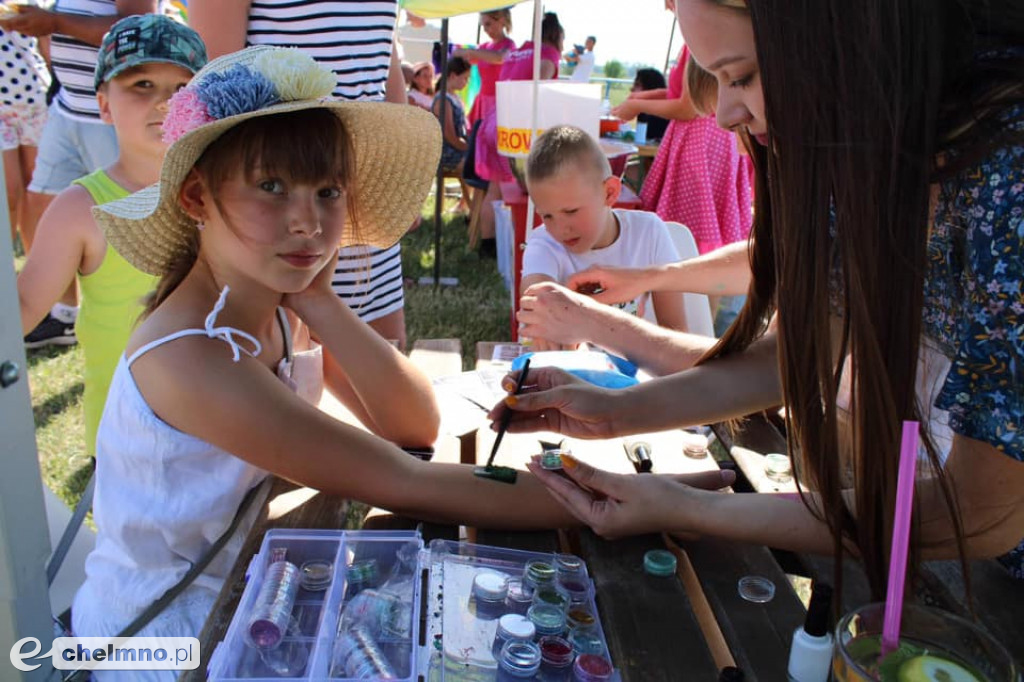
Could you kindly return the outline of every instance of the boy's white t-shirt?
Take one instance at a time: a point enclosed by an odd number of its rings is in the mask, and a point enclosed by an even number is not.
[[[596,265],[624,268],[640,268],[677,262],[681,259],[663,220],[653,212],[613,209],[613,213],[619,219],[619,237],[609,246],[579,254],[572,253],[549,234],[545,226],[538,227],[529,236],[523,255],[522,276],[545,275],[560,283],[564,284],[572,274]],[[650,293],[646,293],[632,301],[616,305],[627,312],[642,317],[647,307],[652,305]]]

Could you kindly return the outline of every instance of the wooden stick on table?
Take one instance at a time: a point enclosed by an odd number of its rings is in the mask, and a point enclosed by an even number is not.
[[[691,562],[685,551],[666,533],[663,537],[666,547],[677,557],[677,573],[690,601],[695,615],[715,664],[719,670],[727,666],[735,666],[736,663],[704,592]]]

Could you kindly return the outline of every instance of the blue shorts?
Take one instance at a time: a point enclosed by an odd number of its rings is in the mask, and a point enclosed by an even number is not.
[[[118,155],[118,146],[113,126],[100,122],[89,122],[71,118],[53,102],[50,108],[48,118],[39,142],[35,170],[28,190],[37,193],[55,195],[67,188],[75,180],[114,162]]]

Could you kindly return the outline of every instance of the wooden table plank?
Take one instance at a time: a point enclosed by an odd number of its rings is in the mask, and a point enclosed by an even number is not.
[[[795,628],[803,623],[806,612],[784,573],[766,547],[727,542],[713,537],[697,541],[680,543],[689,556],[720,627],[738,666],[744,670],[747,680],[760,680],[767,682],[786,679],[789,647]],[[738,580],[745,575],[755,575],[767,578],[775,585],[775,598],[764,604],[749,603],[738,594]]]
[[[625,681],[676,682],[681,679],[712,680],[717,678],[718,671],[686,592],[676,576],[658,577],[646,574],[643,569],[643,555],[649,549],[665,549],[660,536],[652,535],[638,536],[610,542],[600,539],[588,530],[580,531],[580,554],[586,561],[595,583],[598,607],[608,642]]]
[[[410,359],[430,378],[447,375],[456,374],[462,371],[461,341],[457,339],[420,339],[414,342],[413,348],[409,355]]]

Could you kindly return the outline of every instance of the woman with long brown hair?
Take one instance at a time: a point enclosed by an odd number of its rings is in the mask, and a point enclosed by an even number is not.
[[[901,421],[921,421],[922,461],[914,520],[913,558],[1000,556],[1012,573],[1024,578],[1024,297],[1024,12],[1019,3],[897,0],[678,0],[678,23],[694,59],[718,80],[718,124],[750,134],[756,171],[756,214],[749,248],[753,278],[746,307],[728,333],[694,369],[613,393],[546,369],[530,374],[541,390],[510,398],[514,431],[553,430],[581,437],[606,437],[725,420],[781,403],[787,407],[791,454],[805,488],[800,502],[771,495],[713,495],[658,476],[615,476],[569,460],[570,480],[537,473],[580,519],[609,536],[663,529],[692,531],[798,551],[860,555],[876,596],[883,595],[891,533]],[[778,331],[764,332],[771,312],[778,312]]]

